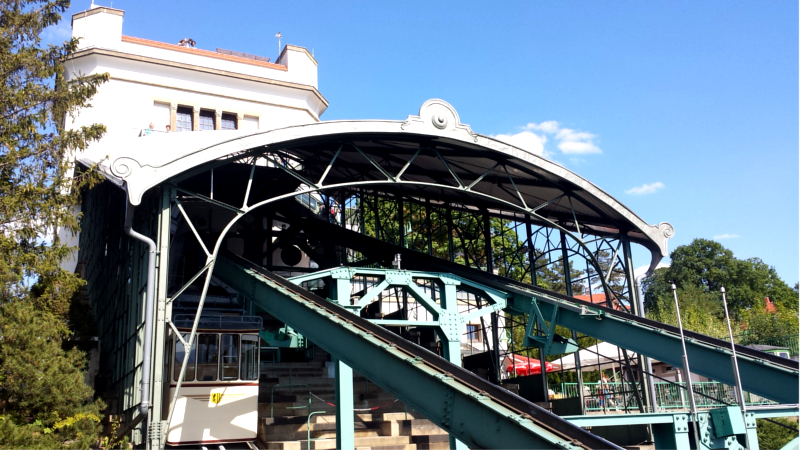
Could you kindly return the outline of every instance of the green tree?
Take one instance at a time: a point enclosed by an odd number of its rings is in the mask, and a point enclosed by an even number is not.
[[[565,273],[563,260],[559,259],[554,263],[544,266],[540,266],[536,271],[537,277],[536,281],[538,286],[545,289],[567,295]],[[569,271],[571,280],[577,280],[584,276],[584,272],[574,267],[573,261],[569,261]],[[571,281],[572,295],[584,294],[585,287],[583,283],[578,281]]]
[[[678,247],[670,255],[672,261],[670,267],[658,270],[649,278],[644,281],[646,311],[658,308],[658,300],[672,296],[670,284],[674,282],[679,289],[697,289],[711,294],[717,303],[721,302],[720,288],[724,286],[727,292],[727,299],[731,313],[737,316],[748,309],[763,306],[763,297],[769,297],[777,305],[794,310],[798,310],[798,293],[781,280],[774,269],[758,258],[743,260],[737,259],[732,252],[717,242],[704,239],[696,239],[688,245]]]
[[[72,39],[57,46],[42,46],[40,35],[46,27],[57,24],[70,4],[67,0],[42,1],[20,0],[0,3],[0,202],[0,372],[0,447],[89,447],[97,438],[102,402],[92,400],[92,391],[83,382],[84,355],[76,349],[65,351],[64,344],[71,334],[67,320],[71,299],[82,282],[76,275],[62,270],[59,263],[74,250],[59,240],[57,231],[76,233],[80,224],[71,207],[79,203],[81,190],[96,181],[96,172],[89,170],[75,175],[71,161],[74,153],[83,150],[90,141],[100,138],[106,129],[101,124],[69,130],[64,126],[79,108],[87,107],[98,86],[108,78],[107,74],[67,78],[64,63],[77,49],[78,40]]]
[[[702,287],[689,286],[678,290],[678,295],[680,302],[681,321],[684,328],[693,331],[717,338],[728,338],[727,325],[724,321],[724,313],[719,295],[705,291]],[[669,292],[657,297],[647,312],[647,317],[674,326],[678,326],[678,322],[671,290]]]
[[[788,418],[774,418],[773,420],[791,428],[791,429],[785,427],[763,419],[757,419],[757,428],[759,448],[767,450],[777,450],[782,448],[793,439],[798,436],[798,431],[792,431],[797,429],[798,423],[796,419],[792,420]]]
[[[746,329],[747,343],[756,342],[761,342],[771,338],[782,337],[788,335],[796,335],[799,325],[797,312],[793,310],[780,306],[776,306],[776,312],[769,312],[764,308],[753,308],[747,311],[743,314],[741,328]]]

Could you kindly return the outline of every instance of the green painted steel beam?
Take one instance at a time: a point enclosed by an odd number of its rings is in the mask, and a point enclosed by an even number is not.
[[[340,360],[334,360],[336,389],[335,390],[336,414],[336,449],[346,449],[355,448],[354,435],[355,424],[354,423],[354,401],[353,378],[353,369]]]
[[[540,448],[544,449],[615,448],[612,444],[577,428],[572,428],[559,418],[535,407],[528,416],[512,409],[448,373],[444,373],[432,364],[383,338],[355,325],[360,319],[336,306],[340,313],[335,314],[330,311],[334,306],[323,307],[311,300],[310,294],[300,288],[285,286],[267,277],[224,258],[220,258],[213,273],[278,319],[288,324],[331,354],[423,414],[427,418],[465,443],[471,448]],[[572,435],[543,424],[551,422]],[[458,367],[442,362],[452,368],[453,373],[460,373]]]
[[[611,426],[635,424],[655,424],[674,423],[674,416],[685,416],[687,412],[660,412],[658,413],[626,414],[586,415],[563,416],[562,418],[578,426],[584,427],[601,426]],[[773,407],[760,409],[748,410],[748,414],[752,414],[755,418],[760,419],[780,417],[791,417],[800,415],[797,405],[782,407]],[[708,411],[701,411],[697,414],[708,414]]]
[[[639,322],[585,307],[581,307],[556,299],[547,299],[537,294],[541,311],[544,316],[549,317],[553,314],[553,309],[558,306],[557,323],[565,327],[675,366],[682,366],[682,348],[679,336],[659,328],[652,327]],[[784,404],[795,404],[800,394],[798,387],[798,372],[793,370],[768,364],[767,362],[739,353],[738,358],[741,379],[744,390]],[[730,362],[731,351],[713,346],[691,338],[686,338],[686,345],[692,372],[731,385],[735,384]],[[533,299],[528,297],[515,296],[509,304],[515,312],[529,312]]]
[[[562,416],[562,418],[580,427],[605,426],[633,425],[638,424],[656,424],[673,423],[675,414],[686,415],[686,413],[644,413],[642,414],[610,414]]]
[[[776,407],[760,408],[748,407],[747,412],[748,414],[752,414],[756,419],[760,419],[782,417],[795,417],[800,416],[800,411],[797,405],[793,405],[789,407]]]
[[[396,327],[425,327],[429,326],[434,327],[439,327],[439,321],[424,321],[393,319],[369,319],[372,323],[383,326]]]

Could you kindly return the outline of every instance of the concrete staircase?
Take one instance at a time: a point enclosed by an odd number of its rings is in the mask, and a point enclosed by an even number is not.
[[[407,413],[357,414],[355,426],[355,447],[359,449],[386,450],[449,449],[449,438],[447,433],[429,421],[414,413]],[[336,449],[335,415],[313,415],[309,424],[306,417],[281,417],[263,420],[256,445],[260,448],[281,450]]]
[[[264,449],[308,450],[313,449],[335,449],[336,426],[335,419],[335,380],[325,352],[317,347],[314,360],[306,363],[283,363],[265,364],[261,371],[259,399],[259,425],[257,447]],[[449,449],[449,442],[447,433],[405,406],[402,402],[369,381],[358,373],[354,373],[355,445],[358,449],[388,450]],[[309,419],[309,411],[314,412]]]

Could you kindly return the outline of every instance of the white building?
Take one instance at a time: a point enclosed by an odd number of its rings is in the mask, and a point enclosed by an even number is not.
[[[107,127],[109,137],[122,135],[137,136],[152,123],[156,132],[165,132],[168,124],[172,131],[188,131],[236,129],[247,130],[273,128],[317,122],[329,104],[318,90],[317,61],[305,48],[289,45],[284,47],[275,63],[266,58],[218,49],[211,51],[123,35],[124,10],[95,6],[88,10],[72,16],[72,36],[81,38],[78,52],[66,63],[68,76],[109,72],[110,80],[101,86],[92,101],[93,107],[82,112],[68,127],[100,123]]]
[[[92,74],[109,73],[109,81],[101,85],[91,101],[92,107],[83,110],[74,118],[67,117],[66,127],[72,129],[97,123],[105,125],[108,130],[104,140],[124,139],[165,133],[169,129],[173,132],[215,130],[240,130],[248,132],[319,122],[329,103],[318,91],[317,61],[305,48],[286,44],[275,63],[263,57],[219,49],[211,51],[123,35],[124,10],[93,5],[91,9],[72,15],[72,36],[80,39],[78,50],[66,63],[66,78]],[[77,247],[78,237],[60,232],[61,241]],[[77,259],[68,257],[62,267],[73,272],[77,267]],[[95,143],[80,158],[92,154]]]

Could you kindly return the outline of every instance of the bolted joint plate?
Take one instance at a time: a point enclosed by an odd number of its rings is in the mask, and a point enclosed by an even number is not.
[[[438,323],[439,327],[448,339],[448,340],[457,342],[460,341],[462,330],[466,320],[458,314],[454,314],[447,311],[442,311],[439,317]]]
[[[440,275],[439,273],[439,278],[442,282],[445,285],[449,285],[456,286],[461,285],[461,280],[457,277],[453,275],[449,274],[441,273]]]
[[[745,414],[745,427],[748,429],[753,429],[757,428],[757,426],[756,417],[754,413],[750,412]]]
[[[674,431],[676,434],[681,433],[689,433],[689,416],[684,414],[677,414],[673,416],[673,421]]]
[[[333,279],[345,279],[350,280],[352,277],[352,270],[348,267],[341,267],[330,270],[330,274]]]
[[[403,271],[387,271],[385,279],[388,284],[393,285],[409,285],[413,282],[411,274]]]

